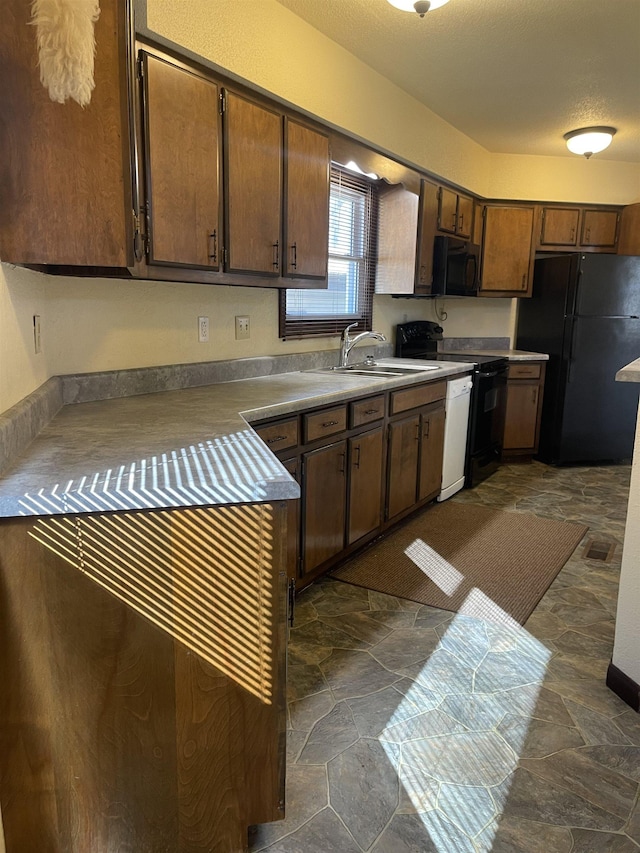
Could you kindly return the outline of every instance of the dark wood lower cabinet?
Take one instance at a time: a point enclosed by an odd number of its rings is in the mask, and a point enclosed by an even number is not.
[[[420,448],[420,470],[418,490],[418,501],[422,501],[439,493],[441,487],[444,443],[445,411],[441,403],[431,407],[420,415],[420,427],[421,431]]]
[[[128,512],[0,520],[0,755],[0,800],[7,853],[84,853],[115,850],[142,853],[213,851],[239,853],[247,849],[247,826],[284,818],[285,654],[284,502],[162,511]]]
[[[387,503],[386,514],[388,519],[392,519],[415,504],[417,491],[420,432],[420,416],[416,414],[389,424]]]
[[[346,464],[347,442],[343,440],[303,455],[303,500],[302,537],[303,571],[306,575],[341,551],[344,546],[344,537],[346,513]]]
[[[503,444],[503,457],[516,456],[531,456],[537,452],[538,447],[546,364],[543,362],[510,363],[508,374],[505,425]]]
[[[299,548],[300,510],[300,500],[289,500],[287,503],[287,532],[286,547],[287,557],[286,561],[287,565],[287,575],[289,580],[297,581],[299,574],[300,553]],[[297,482],[300,483],[300,461],[297,457],[289,460],[284,460],[283,464],[286,469]]]
[[[350,475],[349,488],[347,545],[350,545],[377,529],[380,525],[382,505],[383,451],[383,428],[374,430],[349,439],[349,471]]]

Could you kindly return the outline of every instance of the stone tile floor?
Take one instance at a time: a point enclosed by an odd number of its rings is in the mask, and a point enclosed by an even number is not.
[[[299,595],[289,646],[287,820],[250,829],[250,850],[276,853],[631,853],[640,849],[640,716],[609,691],[604,682],[612,648],[617,589],[630,469],[626,466],[557,469],[536,463],[505,466],[477,488],[460,493],[452,499],[586,523],[591,527],[524,627],[454,614],[327,579]],[[591,539],[616,545],[609,562],[585,558],[585,543]]]

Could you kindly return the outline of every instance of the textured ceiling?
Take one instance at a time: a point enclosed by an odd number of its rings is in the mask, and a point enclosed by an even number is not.
[[[441,117],[491,152],[575,157],[567,152],[562,136],[566,131],[594,124],[612,125],[619,130],[608,150],[597,156],[601,159],[640,162],[640,0],[452,0],[444,7],[431,11],[423,18],[395,9],[384,0],[279,0],[280,3],[430,108]]]

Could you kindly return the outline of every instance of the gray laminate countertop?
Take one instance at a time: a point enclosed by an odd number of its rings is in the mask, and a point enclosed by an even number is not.
[[[635,382],[640,382],[640,358],[639,358],[620,369],[616,374],[616,381]]]
[[[545,361],[549,359],[549,354],[510,349],[463,349],[457,350],[447,349],[446,352],[452,355],[458,354],[471,355],[475,354],[482,355],[487,355],[505,358],[511,361],[516,361],[520,362],[525,361]]]
[[[349,376],[305,371],[257,377],[180,390],[175,390],[64,406],[0,479],[0,517],[34,516],[227,504],[297,498],[299,487],[249,424],[253,422],[373,394],[385,390],[470,372],[468,363],[431,362],[439,369],[394,377]],[[403,362],[418,368],[420,362]]]

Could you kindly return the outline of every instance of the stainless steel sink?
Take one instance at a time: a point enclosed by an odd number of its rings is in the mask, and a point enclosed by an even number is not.
[[[442,369],[437,365],[425,365],[410,367],[406,367],[394,365],[377,364],[369,365],[365,363],[361,363],[342,367],[332,367],[311,369],[304,372],[320,373],[332,375],[343,375],[368,376],[389,377],[405,375],[415,375],[422,372]]]

